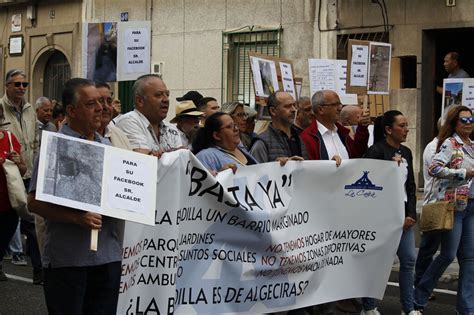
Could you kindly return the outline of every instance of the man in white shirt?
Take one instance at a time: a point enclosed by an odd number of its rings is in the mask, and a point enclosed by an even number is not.
[[[135,106],[134,110],[119,117],[116,122],[116,126],[122,130],[127,136],[134,151],[152,155],[159,157],[164,153],[182,147],[182,143],[179,134],[178,129],[173,125],[164,121],[167,115],[169,107],[169,97],[170,93],[160,76],[152,74],[148,74],[138,78],[133,85],[132,90]]]
[[[367,112],[363,114],[359,122],[354,138],[349,137],[350,130],[339,123],[342,105],[336,92],[329,90],[315,92],[312,98],[312,109],[315,117],[309,127],[304,130],[300,136],[305,144],[308,151],[309,159],[316,160],[326,160],[333,159],[340,163],[341,159],[356,158],[360,158],[365,152],[367,148],[367,143],[369,135],[367,127],[370,122],[370,118]]]

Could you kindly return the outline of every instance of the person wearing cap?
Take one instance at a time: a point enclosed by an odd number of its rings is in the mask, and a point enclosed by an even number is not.
[[[179,102],[187,101],[191,101],[195,104],[198,104],[198,101],[203,98],[203,95],[196,91],[189,91],[181,97],[177,97],[176,100]]]
[[[296,112],[296,102],[290,93],[282,91],[278,91],[271,94],[268,98],[267,105],[272,121],[265,132],[261,133],[254,141],[251,148],[251,153],[260,163],[285,160],[301,160],[309,158],[304,144],[300,139],[296,130],[293,125]]]
[[[165,152],[172,151],[182,147],[182,145],[178,130],[175,126],[164,121],[167,115],[169,107],[169,97],[170,93],[165,83],[160,76],[153,74],[148,74],[140,77],[136,80],[132,88],[135,106],[134,110],[118,117],[116,124],[127,136],[134,151],[159,157]]]
[[[192,101],[183,101],[176,106],[176,116],[169,122],[175,123],[180,135],[183,146],[190,149],[191,148],[191,144],[197,131],[199,128],[200,117],[204,114],[200,111],[199,111]]]
[[[243,146],[248,149],[250,147],[251,141],[250,137],[244,133],[247,127],[246,119],[247,121],[248,115],[244,110],[245,105],[239,102],[235,101],[233,102],[228,102],[223,104],[221,108],[221,112],[225,113],[231,116],[239,130],[240,139]]]
[[[195,104],[200,111],[203,112],[203,116],[201,118],[201,126],[204,126],[206,118],[219,111],[220,107],[215,98],[211,97],[204,97],[200,99]]]

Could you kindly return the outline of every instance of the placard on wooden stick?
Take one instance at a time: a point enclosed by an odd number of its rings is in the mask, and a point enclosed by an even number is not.
[[[348,49],[347,53],[348,59],[347,67],[346,88],[346,93],[353,93],[363,95],[367,94],[368,71],[369,49],[370,41],[352,40],[351,38],[348,42]]]
[[[293,67],[292,61],[288,59],[265,55],[254,52],[249,52],[249,60],[251,67],[255,93],[256,97],[256,102],[260,105],[266,106],[269,95],[276,91],[282,90],[288,92],[296,99],[298,96],[296,91]]]

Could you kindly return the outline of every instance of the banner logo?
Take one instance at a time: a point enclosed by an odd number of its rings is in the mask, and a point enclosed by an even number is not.
[[[375,198],[376,196],[375,191],[379,190],[383,190],[383,187],[375,185],[368,177],[369,171],[363,171],[363,175],[357,180],[352,184],[344,186],[344,189],[349,190],[345,195],[351,197],[362,196],[366,198]]]

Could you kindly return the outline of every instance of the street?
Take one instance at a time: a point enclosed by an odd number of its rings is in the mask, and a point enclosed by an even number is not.
[[[4,282],[0,282],[0,315],[19,314],[47,314],[47,312],[44,300],[42,286],[33,285],[31,280],[32,276],[31,264],[28,266],[14,266],[9,260],[4,260],[3,264],[5,273],[10,276],[9,281]],[[449,315],[455,313],[455,309],[456,297],[451,285],[446,289],[441,290],[445,293],[436,292],[436,299],[430,302],[425,310],[425,314],[432,315]],[[401,313],[399,300],[397,283],[392,281],[396,280],[396,272],[392,272],[391,281],[387,287],[383,301],[379,305],[379,309],[382,314],[391,315],[398,315]],[[340,312],[336,312],[337,315],[348,314]]]

